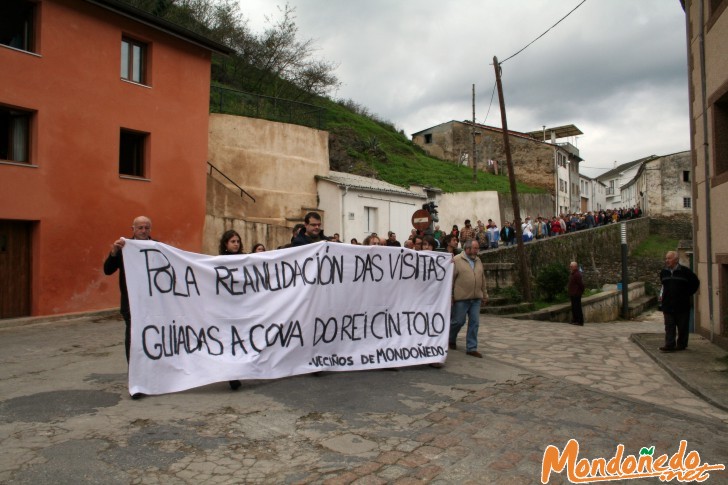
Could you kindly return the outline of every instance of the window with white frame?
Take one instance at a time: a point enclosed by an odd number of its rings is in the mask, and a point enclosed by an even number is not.
[[[377,207],[365,207],[365,212],[366,218],[365,223],[366,231],[369,235],[373,232],[377,232],[378,223],[377,216]]]

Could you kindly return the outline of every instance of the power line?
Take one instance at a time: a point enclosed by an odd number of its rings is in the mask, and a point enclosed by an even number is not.
[[[492,105],[497,84],[498,83],[494,82],[493,90],[492,93],[489,106],[485,117],[483,121],[484,126],[485,125],[490,111]]]
[[[548,29],[531,42],[515,53],[502,61],[499,62],[500,65],[519,54],[546,34],[560,23],[587,1],[583,0],[581,2],[563,17]]]

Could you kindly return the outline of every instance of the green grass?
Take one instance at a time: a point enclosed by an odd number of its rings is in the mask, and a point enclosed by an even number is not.
[[[662,259],[668,251],[675,251],[679,243],[678,239],[669,238],[661,235],[650,235],[633,251],[632,256],[634,257]]]
[[[446,192],[491,191],[506,193],[510,191],[508,178],[478,171],[475,183],[472,168],[461,166],[429,156],[402,133],[386,122],[380,122],[358,114],[333,101],[322,99],[321,101],[327,110],[327,130],[337,135],[346,134],[359,149],[349,149],[352,157],[363,162],[381,179],[390,183],[404,187],[414,184],[437,187]],[[521,193],[544,193],[542,189],[518,183],[517,190]]]
[[[377,178],[405,188],[413,184],[440,188],[445,192],[495,191],[503,193],[510,193],[509,178],[478,171],[475,183],[472,168],[462,166],[427,155],[422,148],[416,145],[403,133],[399,131],[389,122],[378,120],[376,116],[368,116],[357,113],[348,107],[325,97],[314,97],[301,92],[299,96],[292,96],[301,101],[325,108],[325,128],[343,147],[340,163],[343,167],[334,169]],[[218,93],[213,92],[211,99],[211,110],[278,120],[278,113],[261,113],[259,104],[254,99],[226,97],[221,101]],[[521,193],[545,193],[543,189],[517,183],[517,190]],[[219,63],[215,66],[223,71],[229,70],[231,66]],[[240,90],[247,86],[228,86]],[[213,85],[226,86],[221,82],[213,82]],[[288,92],[295,88],[287,84]],[[248,87],[252,92],[254,86]]]

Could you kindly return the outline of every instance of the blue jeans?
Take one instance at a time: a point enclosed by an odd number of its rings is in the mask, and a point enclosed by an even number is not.
[[[468,324],[466,336],[466,351],[469,352],[477,350],[478,344],[478,337],[479,319],[481,299],[465,300],[455,301],[452,307],[451,322],[449,341],[451,343],[455,343],[459,332],[465,323],[467,314],[468,319]]]

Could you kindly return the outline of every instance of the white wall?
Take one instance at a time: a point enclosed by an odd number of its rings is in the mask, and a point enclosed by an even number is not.
[[[494,191],[482,191],[480,192],[463,192],[442,194],[437,198],[436,203],[438,205],[439,221],[440,228],[446,233],[449,233],[453,225],[458,225],[459,229],[463,227],[465,219],[470,219],[473,227],[476,227],[476,223],[479,218],[482,222],[486,224],[488,219],[492,219],[500,227],[502,227],[500,216],[498,193]]]
[[[354,237],[360,242],[372,232],[376,232],[380,237],[386,237],[389,230],[395,231],[400,242],[408,237],[412,228],[411,221],[412,214],[417,210],[422,208],[422,204],[426,202],[426,198],[409,197],[404,195],[382,192],[375,192],[352,188],[346,191],[335,184],[324,180],[318,180],[319,207],[325,211],[324,231],[327,237],[339,232],[342,241],[348,242]]]

